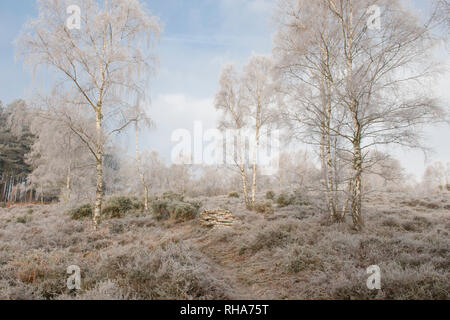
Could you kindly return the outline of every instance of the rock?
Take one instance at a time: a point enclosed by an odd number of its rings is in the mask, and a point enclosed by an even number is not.
[[[204,210],[200,215],[199,220],[201,225],[207,227],[217,227],[224,226],[231,227],[235,220],[233,214],[229,211],[227,210],[217,209],[215,210]]]

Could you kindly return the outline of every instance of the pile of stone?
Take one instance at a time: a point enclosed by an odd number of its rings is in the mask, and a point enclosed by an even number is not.
[[[231,227],[235,220],[232,213],[227,210],[217,209],[215,210],[205,210],[200,214],[199,219],[201,225],[205,227]]]

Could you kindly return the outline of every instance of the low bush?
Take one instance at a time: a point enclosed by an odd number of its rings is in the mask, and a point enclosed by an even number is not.
[[[93,211],[92,205],[88,204],[86,204],[68,211],[68,213],[71,217],[72,220],[80,220],[92,217]]]
[[[296,190],[291,193],[284,192],[279,195],[276,200],[276,202],[280,208],[281,208],[293,205],[301,206],[305,206],[310,205],[310,204],[299,191]]]
[[[136,212],[144,209],[144,205],[142,201],[140,201],[136,198],[132,198],[119,196],[120,197],[114,197],[107,200],[102,211],[103,216],[106,218],[123,218],[127,214],[131,212]]]
[[[396,219],[392,218],[389,218],[385,219],[382,223],[381,222],[382,226],[389,227],[393,228],[398,227],[400,226],[398,221]]]
[[[104,217],[107,218],[121,218],[129,211],[133,209],[133,205],[131,199],[123,197],[116,197],[118,198],[113,198],[108,200],[103,208],[102,212]]]
[[[424,206],[425,207],[429,209],[439,209],[440,207],[440,205],[433,203],[425,203]]]
[[[178,221],[187,221],[195,219],[199,211],[199,208],[197,208],[193,205],[190,203],[175,201],[170,204],[168,208],[169,214],[171,219]]]
[[[173,201],[178,201],[183,202],[184,200],[184,195],[171,191],[165,191],[159,198],[159,199]]]
[[[274,213],[274,209],[272,207],[272,203],[268,201],[266,202],[256,202],[253,208],[257,213],[268,214],[272,214]]]
[[[106,219],[110,219],[123,218],[129,213],[133,212],[137,212],[144,209],[144,203],[136,198],[132,198],[119,196],[107,199],[104,204],[102,210],[102,218]],[[93,214],[93,205],[86,204],[77,208],[71,209],[68,213],[73,220],[79,220],[89,218],[91,218]]]
[[[293,204],[293,199],[290,195],[286,193],[282,193],[277,197],[276,202],[280,208],[286,207]]]
[[[21,284],[31,289],[31,296],[26,298],[41,299],[52,299],[59,295],[68,291],[65,282],[60,280],[65,277],[67,265],[65,266],[64,258],[57,253],[48,253],[38,250],[33,250],[17,257],[11,261],[11,265],[13,268],[14,276],[17,280],[18,284]]]
[[[200,201],[197,200],[193,201],[189,201],[188,203],[192,205],[197,211],[200,211],[201,207],[202,209],[203,203]]]
[[[285,258],[283,264],[286,272],[291,274],[295,274],[307,270],[315,270],[321,266],[321,260],[319,255],[312,248],[308,246],[303,246],[295,245],[289,249],[289,253]]]
[[[164,199],[157,199],[159,200],[154,200],[151,205],[152,211],[153,214],[156,219],[161,220],[169,218],[169,212],[168,208],[170,203],[168,200]]]
[[[238,192],[230,192],[228,195],[229,198],[239,198],[240,196]]]
[[[20,216],[22,217],[17,217],[17,220],[16,218],[17,223],[25,224],[31,220],[29,218],[25,216]]]
[[[273,191],[267,191],[266,195],[266,199],[269,200],[274,200],[276,195],[275,194]]]
[[[125,227],[124,223],[123,223],[119,221],[112,221],[110,225],[109,224],[109,229],[112,234],[120,234],[124,232],[125,231]]]
[[[413,232],[417,231],[417,225],[415,223],[411,222],[406,222],[402,224],[403,229],[407,231]]]
[[[250,251],[251,253],[255,253],[262,250],[270,250],[274,248],[286,246],[290,242],[291,238],[290,231],[286,230],[281,226],[271,225],[258,231],[249,238],[240,249],[239,254],[243,254],[247,251]]]
[[[221,281],[214,277],[208,265],[194,249],[180,241],[169,241],[152,250],[142,248],[130,250],[134,253],[121,254],[111,258],[104,266],[103,273],[111,275],[115,278],[121,278],[121,284],[124,291],[130,296],[140,299],[152,300],[171,299],[175,300],[224,299],[228,298],[228,287]]]

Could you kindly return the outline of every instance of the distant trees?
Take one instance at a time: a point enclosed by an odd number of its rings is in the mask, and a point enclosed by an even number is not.
[[[275,176],[275,180],[272,187],[273,189],[283,191],[290,189],[296,189],[306,193],[309,189],[316,190],[318,186],[318,177],[320,177],[320,173],[311,158],[308,152],[304,150],[300,150],[296,152],[282,152],[280,155],[280,164],[278,172]]]
[[[34,137],[30,130],[30,118],[28,115],[29,108],[24,100],[17,100],[4,107],[0,101],[0,172],[3,174],[7,174],[18,177],[26,177],[31,171],[30,167],[25,160],[25,155],[30,152],[31,146],[34,140]]]
[[[35,116],[32,122],[31,129],[36,139],[29,154],[27,154],[27,162],[32,167],[32,171],[28,178],[28,184],[40,193],[44,193],[49,196],[59,198],[66,203],[72,200],[79,200],[84,198],[83,194],[93,190],[95,171],[95,163],[89,154],[89,150],[86,146],[71,129],[62,122],[55,118],[53,113],[34,113]]]
[[[435,3],[436,16],[435,18],[439,20],[437,21],[444,24],[444,27],[447,32],[446,37],[447,37],[447,39],[450,34],[450,1],[448,0],[436,0]]]
[[[16,201],[28,199],[30,201],[33,196],[21,189],[25,183],[28,175],[31,171],[31,167],[26,161],[26,156],[30,151],[35,138],[30,129],[30,118],[28,114],[29,107],[24,100],[16,100],[4,107],[0,100],[0,201]]]
[[[71,107],[59,113],[69,127],[87,147],[96,162],[96,199],[93,217],[94,227],[97,228],[100,221],[103,196],[103,166],[104,148],[111,135],[121,132],[129,125],[135,122],[140,112],[134,108],[137,106],[129,101],[136,96],[145,96],[147,81],[154,64],[154,58],[147,50],[153,39],[157,38],[160,30],[158,20],[149,14],[139,1],[115,0],[105,1],[103,6],[97,0],[87,0],[79,1],[81,12],[81,26],[79,30],[69,30],[66,25],[67,7],[73,3],[69,1],[43,0],[39,2],[39,17],[29,22],[16,42],[19,54],[25,58],[25,63],[34,69],[41,65],[49,67],[61,77],[57,85],[63,101]],[[84,113],[90,121],[81,127],[71,121],[73,113]],[[91,135],[91,128],[95,128],[95,134]]]
[[[442,162],[438,161],[426,167],[423,177],[422,182],[423,187],[429,192],[440,191],[450,191],[450,162],[443,164]]]
[[[404,170],[398,160],[385,153],[373,150],[368,155],[368,159],[365,165],[363,178],[365,182],[365,191],[395,191],[403,190],[406,186],[406,178]]]

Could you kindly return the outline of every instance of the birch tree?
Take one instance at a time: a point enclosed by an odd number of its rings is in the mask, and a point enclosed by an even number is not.
[[[140,179],[144,193],[144,208],[147,213],[149,209],[149,194],[151,187],[151,181],[146,174],[146,169],[150,169],[143,166],[142,158],[139,147],[139,137],[140,129],[145,128],[151,127],[151,122],[150,118],[146,115],[146,110],[140,107],[141,101],[138,97],[136,109],[139,113],[135,115],[135,141],[136,163],[137,173]]]
[[[247,124],[248,110],[245,99],[245,92],[242,83],[242,76],[238,74],[233,64],[229,64],[223,68],[219,82],[219,89],[216,95],[215,102],[215,106],[217,110],[221,111],[222,115],[219,128],[223,130],[230,129],[235,130],[237,138],[237,164],[240,173],[243,193],[246,206],[250,208],[250,200],[248,194],[245,157],[245,140],[243,140],[243,130]]]
[[[299,13],[291,25],[301,25],[295,37],[286,37],[277,46],[281,51],[293,42],[303,41],[302,33],[303,26],[308,22],[308,30],[324,30],[336,36],[333,41],[334,79],[330,81],[332,100],[338,113],[339,126],[327,128],[342,140],[341,152],[344,159],[350,159],[352,169],[348,187],[351,197],[351,211],[354,227],[359,230],[363,227],[362,211],[362,177],[369,152],[373,146],[395,144],[408,147],[422,146],[421,129],[424,124],[435,122],[444,115],[428,88],[437,73],[432,52],[435,42],[430,32],[429,22],[420,26],[419,19],[397,1],[371,0],[318,0],[327,22],[330,18],[332,23],[326,25],[321,18],[302,20],[304,15]],[[317,57],[322,47],[317,43],[310,43],[315,49],[316,54],[310,51],[291,51],[293,57],[302,56],[311,64],[299,66],[306,69],[317,60],[322,62]],[[380,9],[381,28],[371,28],[372,20],[378,18],[373,16],[370,9],[375,5]],[[309,11],[307,6],[299,8],[299,4],[306,5],[301,1],[293,1],[287,0],[288,7],[294,8],[292,12]],[[310,74],[302,79],[318,90],[322,80]]]
[[[342,43],[340,56],[344,58],[345,64],[344,85],[336,91],[351,119],[348,132],[342,134],[352,145],[352,159],[353,174],[351,185],[352,195],[351,212],[355,228],[361,229],[363,222],[361,213],[362,195],[362,176],[365,156],[371,147],[378,145],[396,144],[412,147],[421,146],[420,126],[434,121],[440,117],[442,113],[428,88],[433,77],[437,72],[433,65],[432,54],[434,43],[427,24],[420,25],[417,18],[397,1],[327,0],[329,8],[339,23],[342,31]],[[369,8],[374,5],[383,9],[381,30],[369,30],[370,19]]]
[[[339,141],[338,131],[343,117],[343,113],[338,111],[337,101],[333,98],[333,87],[338,85],[339,78],[335,75],[338,71],[337,49],[339,42],[338,26],[323,1],[298,1],[285,0],[279,1],[277,17],[279,28],[274,41],[274,55],[277,61],[276,69],[283,82],[282,92],[285,96],[286,102],[282,112],[283,116],[291,125],[291,132],[304,143],[319,147],[322,172],[329,215],[331,220],[338,220],[341,215],[337,215],[339,181],[338,180],[338,161],[337,157]]]
[[[32,166],[32,172],[28,177],[29,184],[37,190],[41,187],[48,194],[59,197],[66,203],[72,200],[79,201],[82,196],[82,190],[92,190],[95,183],[92,178],[95,174],[95,162],[89,154],[89,151],[84,143],[61,121],[56,121],[50,113],[46,117],[36,113],[32,123],[31,129],[36,138],[30,153],[27,156],[27,162]]]
[[[38,17],[29,21],[16,42],[19,55],[24,58],[26,64],[35,70],[40,66],[47,67],[58,76],[58,90],[67,93],[72,100],[72,105],[90,115],[95,128],[95,136],[89,135],[84,128],[72,125],[70,129],[85,143],[96,162],[96,198],[93,219],[94,227],[97,228],[100,222],[103,197],[103,166],[104,146],[114,133],[119,133],[136,120],[134,116],[139,112],[130,112],[133,108],[132,97],[138,95],[145,96],[148,80],[154,65],[155,57],[146,50],[152,46],[153,40],[157,38],[160,30],[158,20],[137,0],[107,0],[103,1],[91,0],[66,1],[54,0],[38,0],[39,12]],[[68,18],[67,7],[77,4],[81,10],[80,21],[80,29],[69,30],[66,24]],[[65,117],[70,120],[70,111]]]
[[[255,206],[257,183],[257,164],[261,133],[263,128],[268,126],[274,124],[276,117],[276,112],[275,108],[276,104],[277,83],[272,76],[273,70],[273,64],[272,59],[266,56],[260,56],[254,55],[243,69],[243,84],[245,97],[245,101],[249,115],[252,119],[253,123],[248,125],[253,126],[255,136],[253,142],[252,168],[253,174],[252,178],[251,199],[252,206]]]

